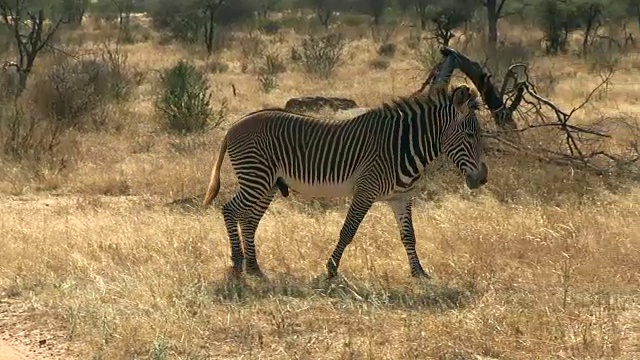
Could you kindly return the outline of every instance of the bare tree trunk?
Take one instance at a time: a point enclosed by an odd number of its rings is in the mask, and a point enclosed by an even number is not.
[[[49,44],[53,36],[63,21],[62,17],[55,22],[45,30],[45,18],[44,11],[41,9],[33,13],[27,12],[25,17],[22,9],[24,4],[17,1],[15,8],[11,8],[6,2],[0,2],[0,18],[12,29],[18,52],[17,59],[15,63],[4,64],[4,66],[11,66],[15,67],[18,74],[18,82],[15,97],[18,98],[26,88],[27,82],[37,56],[43,48]],[[28,30],[26,34],[22,32],[21,24],[26,21],[29,23]]]
[[[317,11],[317,15],[321,24],[324,26],[325,30],[328,30],[329,26],[329,22],[333,13],[331,10],[327,10],[319,9]]]
[[[219,9],[225,2],[225,0],[218,0],[216,1],[210,0],[205,9],[206,12],[208,12],[208,19],[204,26],[205,35],[205,39],[204,39],[207,52],[210,56],[213,52],[214,48],[215,26],[215,16]]]
[[[582,44],[582,56],[585,57],[588,55],[589,47],[589,41],[591,33],[593,26],[593,20],[592,22],[590,18],[586,23],[586,27],[584,32],[584,36]]]
[[[495,57],[497,56],[497,42],[498,38],[497,29],[497,24],[499,16],[497,6],[497,0],[487,0],[486,5],[487,10],[488,28],[488,40],[489,54],[491,61],[495,61]]]
[[[16,98],[20,96],[24,91],[26,88],[27,82],[29,75],[29,73],[22,70],[17,69],[18,78],[18,82],[16,91],[15,92]]]
[[[213,52],[213,48],[214,34],[215,17],[214,19],[215,14],[213,9],[209,9],[209,17],[208,22],[205,26],[205,43],[208,55],[209,54],[210,56]]]

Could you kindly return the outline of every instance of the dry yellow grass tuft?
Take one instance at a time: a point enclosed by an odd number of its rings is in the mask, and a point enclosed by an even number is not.
[[[177,60],[192,57],[189,50],[176,45],[162,46],[148,42],[123,46],[131,65],[148,76],[131,101],[119,105],[111,116],[123,126],[119,131],[78,134],[75,164],[60,172],[37,171],[38,177],[17,165],[3,165],[0,181],[0,301],[18,305],[4,306],[0,327],[10,331],[21,323],[65,335],[55,340],[68,346],[66,357],[106,359],[141,358],[300,358],[541,359],[636,358],[640,356],[640,187],[526,159],[490,158],[489,184],[471,194],[453,170],[435,174],[425,186],[430,201],[419,200],[414,211],[418,253],[435,280],[426,283],[412,279],[391,211],[379,203],[369,213],[341,262],[342,281],[325,282],[325,265],[346,214],[346,202],[336,201],[335,206],[277,196],[257,231],[258,259],[270,282],[264,283],[248,277],[243,284],[224,278],[230,263],[229,246],[221,215],[216,208],[205,210],[165,203],[204,192],[223,129],[184,137],[162,133],[151,105],[156,88],[153,71],[173,65]],[[416,90],[425,76],[410,50],[402,44],[387,71],[372,71],[368,66],[377,46],[366,38],[350,42],[347,61],[329,81],[311,81],[291,64],[274,92],[264,95],[254,75],[241,72],[243,58],[239,50],[224,50],[217,59],[230,65],[229,71],[211,76],[215,106],[223,96],[229,98],[229,123],[250,111],[267,106],[282,106],[289,97],[313,94],[350,97],[365,107]],[[533,77],[554,74],[553,100],[566,107],[578,105],[598,80],[583,63],[570,57],[536,58]],[[607,95],[594,100],[593,107],[608,113],[640,114],[636,95],[640,77],[636,67],[619,72]],[[222,189],[215,206],[229,198],[237,186],[227,159],[222,168]],[[285,53],[300,36],[286,32],[272,42]],[[637,63],[637,55],[623,58],[623,65]],[[206,61],[196,56],[194,63],[205,67]],[[232,95],[232,83],[238,90],[237,98]],[[399,45],[407,35],[399,32]]]

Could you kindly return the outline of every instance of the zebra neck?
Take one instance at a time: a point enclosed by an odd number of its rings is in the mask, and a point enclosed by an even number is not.
[[[405,187],[412,185],[422,175],[427,164],[439,156],[441,152],[440,140],[442,135],[437,124],[425,120],[426,116],[406,116],[410,114],[404,114],[402,120],[397,122],[396,131],[396,147],[398,158],[398,185]]]

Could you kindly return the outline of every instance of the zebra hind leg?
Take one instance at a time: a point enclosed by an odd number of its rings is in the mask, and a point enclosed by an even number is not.
[[[412,276],[414,277],[430,279],[432,277],[426,272],[425,272],[421,264],[415,248],[416,242],[415,234],[412,219],[412,201],[408,200],[400,200],[398,201],[388,202],[394,213],[401,239],[406,251]]]
[[[242,192],[240,192],[231,197],[233,198],[223,205],[222,209],[225,226],[229,238],[231,250],[232,273],[235,277],[242,273],[244,262],[244,256],[240,240],[240,235],[238,231],[238,219],[241,214],[244,207],[245,200]]]
[[[366,196],[362,194],[355,193],[354,197],[348,211],[342,228],[341,228],[339,240],[330,258],[327,263],[327,275],[328,279],[334,278],[338,273],[338,269],[341,258],[346,247],[350,244],[366,214],[374,203],[374,197]]]
[[[252,208],[247,210],[244,217],[240,220],[240,225],[242,233],[245,258],[246,273],[262,278],[266,278],[262,272],[256,258],[255,241],[255,233],[260,221],[271,202],[275,194],[275,187],[265,196],[254,204]]]

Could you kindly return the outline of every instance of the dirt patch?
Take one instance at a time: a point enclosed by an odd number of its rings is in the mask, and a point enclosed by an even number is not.
[[[0,338],[0,360],[24,360],[28,359],[35,358],[29,355],[29,349],[19,344],[14,345]]]
[[[4,299],[0,299],[0,360],[36,360],[68,359],[71,357],[67,355],[67,347],[60,340],[63,335],[52,331],[44,331],[37,329],[34,323],[28,319],[34,314],[29,312],[28,306],[21,302]]]

